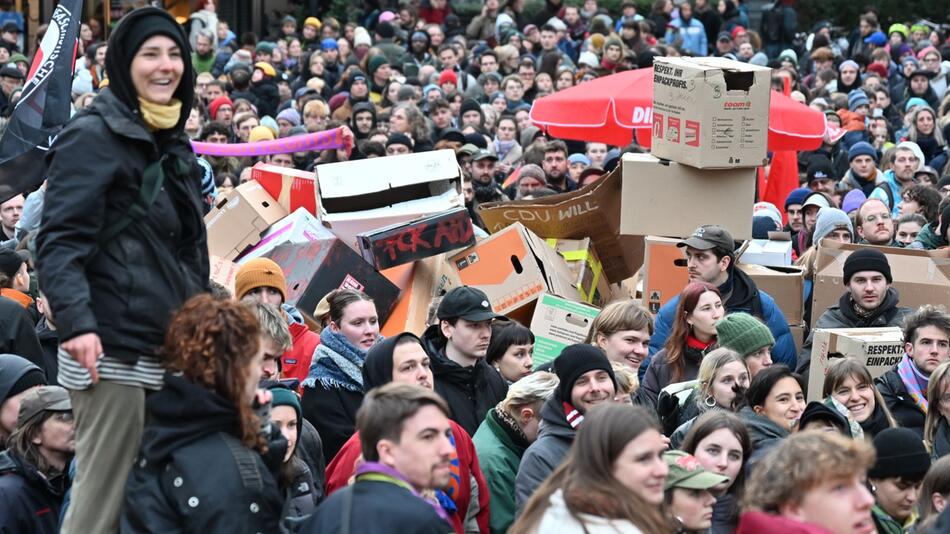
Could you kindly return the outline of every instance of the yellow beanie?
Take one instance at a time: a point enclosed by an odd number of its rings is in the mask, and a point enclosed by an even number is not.
[[[254,64],[254,69],[259,69],[267,76],[272,77],[276,77],[276,71],[274,67],[269,63],[262,61],[260,61]]]
[[[239,301],[252,290],[261,287],[271,287],[279,291],[284,301],[286,301],[286,281],[285,276],[279,265],[269,258],[256,258],[241,265],[235,277],[235,296]]]
[[[597,51],[601,50],[605,42],[605,36],[598,33],[596,33],[590,36],[590,43],[596,52]]]
[[[248,141],[250,143],[273,140],[276,138],[272,130],[266,126],[259,126],[261,125],[255,127],[250,131]]]
[[[307,17],[304,21],[304,26],[311,26],[315,27],[319,31],[322,27],[322,23],[318,18],[314,17]]]

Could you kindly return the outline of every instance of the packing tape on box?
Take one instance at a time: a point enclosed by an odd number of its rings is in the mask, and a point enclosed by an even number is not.
[[[589,293],[585,291],[581,284],[576,285],[585,302],[593,302],[595,294],[603,269],[602,263],[590,254],[588,250],[574,250],[570,251],[559,252],[560,255],[564,257],[565,261],[586,261],[591,269],[592,276]],[[549,238],[545,241],[550,247],[556,249],[558,239],[553,238]]]

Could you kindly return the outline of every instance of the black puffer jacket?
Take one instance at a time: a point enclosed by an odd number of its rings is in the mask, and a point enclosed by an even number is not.
[[[207,290],[209,274],[208,254],[201,199],[201,173],[183,128],[194,99],[191,61],[186,61],[182,80],[175,94],[185,111],[176,127],[151,133],[130,102],[137,102],[128,71],[131,58],[124,58],[129,64],[108,65],[109,72],[126,71],[125,75],[110,76],[110,87],[102,91],[91,106],[72,119],[53,144],[46,158],[48,182],[41,228],[37,238],[39,282],[49,300],[62,341],[93,331],[100,336],[106,354],[126,362],[136,362],[140,354],[152,354],[161,343],[171,312],[181,306],[189,297]],[[144,168],[166,155],[173,155],[188,166],[187,173],[166,172],[165,184],[144,216],[135,220],[115,238],[100,244],[102,231],[113,221],[122,217],[139,196]],[[135,31],[138,17],[155,16],[158,9],[138,9],[126,16],[110,40],[123,43],[121,32]],[[107,57],[107,62],[124,60],[121,51]],[[183,30],[179,38],[187,43]]]
[[[672,383],[672,369],[667,360],[667,350],[664,348],[655,355],[651,361],[637,394],[636,399],[637,404],[656,410],[658,396],[661,390]],[[683,347],[683,360],[684,366],[682,375],[677,382],[695,380],[698,375],[699,367],[705,354],[703,350],[687,346]]]
[[[56,534],[59,530],[59,517],[66,485],[66,477],[60,474],[47,479],[37,471],[35,467],[29,464],[9,451],[0,453],[0,532],[7,533]]]
[[[183,378],[168,374],[162,390],[151,395],[146,402],[148,418],[141,451],[127,481],[121,526],[122,533],[161,532],[230,533],[247,532],[276,532],[284,502],[274,474],[286,450],[287,441],[272,441],[268,464],[256,451],[246,448],[239,439],[240,427],[237,411],[232,403],[213,392]]]
[[[506,397],[508,388],[503,377],[483,359],[479,359],[474,366],[463,367],[448,358],[445,354],[445,339],[440,336],[437,324],[433,325],[424,333],[423,344],[430,358],[435,382],[434,388],[447,402],[452,412],[452,419],[473,436],[490,409]]]

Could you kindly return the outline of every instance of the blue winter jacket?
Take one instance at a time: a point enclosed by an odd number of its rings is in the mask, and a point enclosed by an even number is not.
[[[685,52],[697,56],[704,56],[708,54],[708,47],[707,36],[703,24],[693,16],[685,27],[682,18],[672,20],[671,27],[667,31],[665,39],[668,44],[676,44],[677,39],[682,39],[682,44],[680,48]]]
[[[892,196],[893,204],[890,203],[886,192],[879,188],[875,188],[868,197],[870,199],[878,199],[891,208],[891,215],[895,220],[899,215],[898,205],[901,200],[900,186],[893,170],[889,170],[884,173],[885,178],[885,182],[890,189]]]
[[[768,326],[776,342],[771,352],[773,363],[786,365],[791,369],[795,369],[797,364],[797,351],[786,318],[775,302],[773,298],[765,292],[754,287],[754,283],[741,271],[734,271],[733,277],[737,273],[748,282],[757,293],[760,304],[761,315],[760,319]],[[639,371],[640,380],[642,381],[653,355],[664,347],[671,331],[677,305],[680,298],[678,294],[660,308],[655,320],[654,333],[651,338],[648,358],[641,365]],[[749,306],[732,307],[729,302],[725,302],[727,313],[744,312],[755,315]]]

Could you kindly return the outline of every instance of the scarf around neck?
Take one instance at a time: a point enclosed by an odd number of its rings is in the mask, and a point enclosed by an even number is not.
[[[516,143],[516,140],[502,141],[497,138],[494,141],[494,147],[497,155],[499,159],[504,159],[508,154],[514,147]]]
[[[179,122],[182,104],[180,100],[173,98],[169,104],[165,105],[154,103],[138,97],[139,106],[142,118],[149,130],[153,132],[159,130],[171,129]]]
[[[929,377],[925,376],[917,367],[910,356],[905,354],[905,357],[897,364],[897,370],[901,380],[917,406],[926,415],[928,408],[928,401],[926,396],[926,392],[929,381]]]
[[[363,392],[362,366],[365,360],[366,352],[356,347],[340,333],[334,332],[327,326],[320,334],[321,344],[315,349],[311,365],[307,377],[301,386],[314,388],[318,381],[324,389],[344,389],[356,392]]]
[[[563,412],[567,421],[572,429],[576,430],[584,420],[584,416],[571,404],[567,402],[562,402]]]

